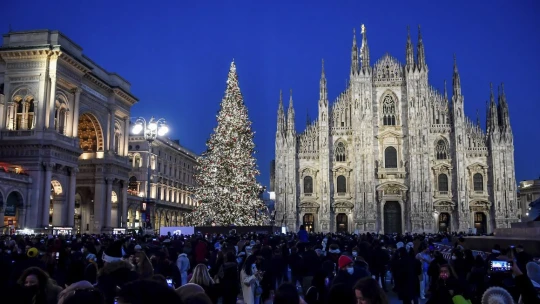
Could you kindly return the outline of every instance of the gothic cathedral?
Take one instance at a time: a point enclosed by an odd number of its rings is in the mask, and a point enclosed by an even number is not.
[[[296,134],[292,95],[286,115],[280,96],[277,124],[275,159],[275,224],[296,231],[301,224],[309,230],[319,232],[369,232],[390,233],[456,231],[490,233],[496,228],[504,228],[519,220],[519,209],[516,195],[513,138],[504,88],[500,88],[496,103],[492,88],[487,113],[486,131],[464,114],[464,101],[457,65],[454,57],[452,98],[447,97],[446,86],[443,95],[428,84],[428,70],[422,38],[419,27],[416,61],[409,33],[406,45],[406,62],[404,66],[388,53],[371,66],[366,31],[362,25],[362,42],[359,49],[353,35],[350,80],[347,89],[339,95],[333,105],[328,102],[324,62],[320,82],[320,98],[318,104],[318,118],[310,123],[302,133]]]

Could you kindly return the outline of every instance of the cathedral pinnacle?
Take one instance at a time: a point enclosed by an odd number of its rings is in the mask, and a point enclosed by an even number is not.
[[[359,69],[359,62],[358,49],[357,45],[355,29],[353,27],[353,40],[351,54],[351,75],[354,75],[358,73]]]
[[[283,99],[282,90],[280,90],[279,104],[278,109],[278,118],[277,133],[279,134],[283,134],[286,128],[285,113],[284,114]]]
[[[500,87],[499,96],[499,109],[500,127],[502,132],[508,131],[511,129],[509,119],[509,114],[508,105],[506,101],[506,98],[504,90],[504,83],[502,83]]]
[[[488,133],[491,133],[498,132],[499,128],[498,126],[499,124],[497,105],[496,105],[493,92],[493,86],[491,82],[490,84],[490,101],[489,110],[488,117],[489,115],[487,130],[488,128]]]
[[[417,54],[417,60],[418,68],[419,70],[424,69],[425,69],[426,65],[425,51],[422,39],[421,29],[419,24],[418,26],[418,35]]]
[[[363,70],[369,69],[370,65],[369,53],[369,49],[367,41],[366,27],[362,23],[361,27],[362,41],[361,50],[361,54],[362,64],[361,66]]]
[[[292,89],[290,89],[290,95],[289,106],[287,114],[287,129],[289,133],[295,133],[295,115],[293,106]]]
[[[325,75],[324,64],[324,59],[322,59],[322,67],[320,83],[320,98],[319,103],[320,107],[322,105],[326,106],[327,102],[327,84]]]
[[[461,95],[461,85],[460,78],[457,65],[456,55],[454,53],[454,60],[453,79],[453,94],[454,96],[458,96]]]
[[[407,34],[406,53],[406,66],[409,71],[412,71],[414,68],[414,51],[411,40],[410,33],[410,28],[411,27],[407,26]]]

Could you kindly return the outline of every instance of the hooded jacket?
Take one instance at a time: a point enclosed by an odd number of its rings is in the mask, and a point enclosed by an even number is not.
[[[176,264],[181,274],[189,271],[190,267],[190,263],[186,253],[183,253],[178,256],[176,263]]]

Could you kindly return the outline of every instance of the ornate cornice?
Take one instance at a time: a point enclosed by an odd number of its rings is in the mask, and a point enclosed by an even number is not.
[[[92,69],[88,66],[82,63],[65,52],[65,51],[60,54],[59,55],[61,60],[66,63],[70,66],[74,68],[78,71],[84,74],[91,72]]]
[[[37,60],[47,59],[51,55],[60,55],[61,52],[58,50],[52,50],[50,46],[42,46],[34,48],[30,47],[26,47],[23,49],[18,49],[14,48],[4,49],[0,48],[0,56],[6,61],[34,60],[39,59]]]

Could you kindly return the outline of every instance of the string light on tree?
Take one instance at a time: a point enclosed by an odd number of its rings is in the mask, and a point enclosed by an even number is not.
[[[255,180],[259,173],[254,156],[255,150],[253,139],[254,133],[251,128],[251,122],[240,91],[234,60],[230,67],[225,95],[221,103],[217,118],[217,126],[207,142],[207,149],[198,160],[197,173],[195,177],[199,186],[194,190],[194,196],[200,204],[193,212],[188,215],[188,220],[194,226],[205,226],[209,225],[224,226],[234,225],[240,226],[262,225],[268,223],[266,207],[258,195],[264,188]]]

